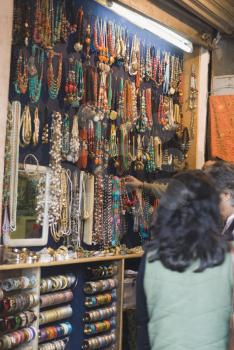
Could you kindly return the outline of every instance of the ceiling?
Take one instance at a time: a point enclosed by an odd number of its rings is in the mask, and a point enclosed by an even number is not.
[[[172,0],[177,4],[196,16],[201,19],[206,23],[221,33],[234,36],[234,0]]]

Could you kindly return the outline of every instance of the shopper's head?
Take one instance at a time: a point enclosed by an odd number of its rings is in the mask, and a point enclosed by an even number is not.
[[[234,213],[234,165],[230,163],[222,161],[217,161],[205,168],[206,174],[211,178],[217,190],[220,194],[220,211],[223,218],[225,220],[232,214]]]
[[[155,253],[151,255],[153,260],[160,260],[164,266],[169,269],[182,272],[186,270],[195,260],[199,263],[198,267],[195,271],[202,271],[208,267],[212,267],[220,264],[223,262],[226,246],[220,234],[220,225],[219,196],[209,179],[202,171],[197,170],[193,171],[187,171],[176,175],[170,183],[165,194],[162,198],[157,211],[157,217],[153,225],[152,229],[155,239],[151,244],[151,248]]]

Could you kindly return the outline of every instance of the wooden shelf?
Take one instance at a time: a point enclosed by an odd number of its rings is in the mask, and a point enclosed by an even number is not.
[[[62,261],[44,262],[39,262],[28,264],[30,263],[9,264],[4,264],[0,265],[0,271],[10,270],[17,269],[28,269],[38,267],[45,267],[58,266],[74,264],[82,264],[96,262],[115,260],[137,259],[142,257],[143,253],[137,253],[133,254],[119,255],[114,255],[96,256],[84,258],[71,259]]]

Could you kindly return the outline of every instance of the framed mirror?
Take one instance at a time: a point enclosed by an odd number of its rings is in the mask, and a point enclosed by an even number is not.
[[[37,165],[25,164],[21,167],[24,169],[19,169],[18,178],[17,210],[16,213],[16,231],[10,232],[4,243],[5,244],[11,247],[45,246],[48,241],[48,206],[50,182],[50,173],[49,168]],[[43,206],[40,223],[37,221],[38,217],[37,207],[39,191],[40,191],[40,201],[44,202]]]

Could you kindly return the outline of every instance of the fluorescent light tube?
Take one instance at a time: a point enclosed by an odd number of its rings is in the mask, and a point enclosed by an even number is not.
[[[125,18],[129,21],[141,28],[145,30],[149,31],[165,40],[166,41],[176,46],[186,52],[191,53],[193,52],[193,46],[192,42],[183,37],[172,30],[160,24],[153,20],[146,17],[115,2],[110,1],[108,4],[104,4],[103,0],[97,0],[95,1],[107,7],[114,12],[119,15]]]

